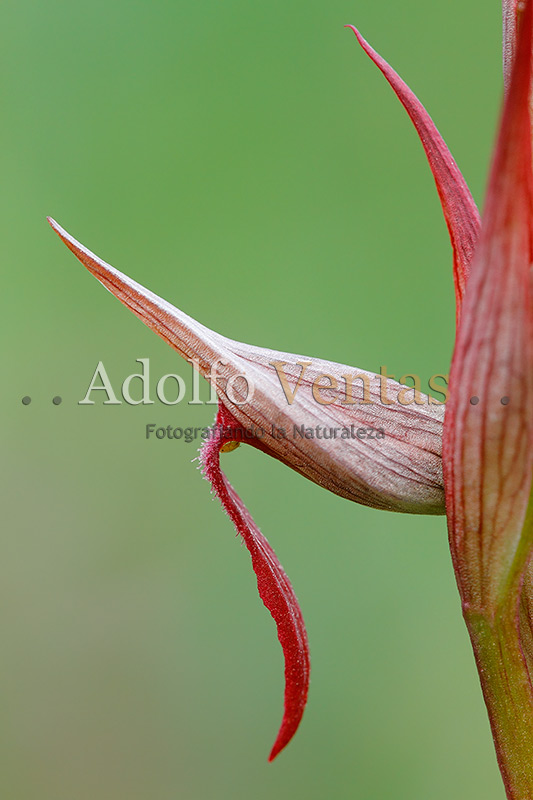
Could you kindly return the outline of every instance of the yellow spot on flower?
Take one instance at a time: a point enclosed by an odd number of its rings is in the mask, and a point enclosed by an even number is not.
[[[220,452],[230,452],[236,449],[240,444],[240,442],[236,441],[228,441],[230,442],[226,442],[220,449]]]

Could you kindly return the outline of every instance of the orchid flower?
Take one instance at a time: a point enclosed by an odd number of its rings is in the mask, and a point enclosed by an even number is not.
[[[504,0],[504,69],[506,92],[482,220],[464,179],[431,118],[413,92],[351,25],[359,44],[384,75],[413,122],[422,143],[435,180],[452,245],[457,318],[457,334],[450,376],[450,399],[445,410],[440,402],[385,376],[323,360],[244,344],[215,333],[97,257],[50,218],[50,224],[75,256],[115,296],[182,356],[191,361],[218,394],[218,411],[212,433],[202,447],[200,458],[205,477],[249,550],[261,598],[274,618],[285,658],[284,716],[270,755],[270,761],[285,747],[296,731],[305,708],[309,679],[309,652],[306,630],[294,591],[274,552],[220,468],[220,456],[244,441],[279,460],[313,482],[347,499],[380,509],[417,514],[447,514],[450,545],[464,615],[477,662],[507,796],[515,800],[533,797],[533,568],[533,505],[529,499],[533,475],[533,334],[531,282],[533,186],[530,107],[533,28],[533,1]],[[368,438],[360,432],[370,430],[380,434]]]
[[[220,404],[212,433],[200,453],[204,474],[249,550],[261,598],[275,620],[285,659],[285,708],[281,727],[270,755],[271,761],[295,734],[306,703],[309,678],[309,657],[306,631],[294,591],[274,553],[220,468],[219,455],[244,441],[283,462],[307,478],[338,495],[375,508],[421,514],[444,514],[441,450],[444,406],[419,392],[380,375],[323,360],[256,347],[233,341],[213,332],[94,255],[53,221],[49,220],[53,228],[89,271],[115,296],[184,357],[191,361],[216,390]],[[367,438],[367,431],[376,431],[375,437]]]

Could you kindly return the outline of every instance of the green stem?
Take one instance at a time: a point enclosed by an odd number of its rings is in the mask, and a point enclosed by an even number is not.
[[[509,800],[533,800],[533,691],[531,667],[533,662],[527,662],[521,643],[520,616],[520,606],[528,565],[531,561],[533,548],[533,485],[532,487],[521,534],[511,566],[503,580],[495,604],[474,608],[463,600],[463,612],[472,643],[485,701],[487,707],[499,765]],[[533,632],[533,619],[528,620],[529,630]]]
[[[533,800],[533,691],[527,666],[520,646],[517,615],[514,604],[511,609],[505,610],[493,617],[480,613],[466,610],[464,616],[470,634],[482,686],[485,702],[487,706],[499,764],[509,800]]]

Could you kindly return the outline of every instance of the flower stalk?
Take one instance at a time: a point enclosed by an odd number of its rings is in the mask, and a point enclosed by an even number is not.
[[[517,633],[517,606],[509,605],[492,617],[476,611],[464,610],[464,616],[470,637],[479,673],[484,698],[488,711],[498,762],[509,800],[533,800],[533,695],[530,676]]]

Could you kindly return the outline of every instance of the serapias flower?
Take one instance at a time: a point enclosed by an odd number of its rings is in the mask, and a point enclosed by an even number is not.
[[[219,468],[219,452],[233,448],[233,443],[246,442],[274,457],[321,486],[345,498],[380,509],[421,514],[444,514],[441,454],[443,406],[427,396],[381,375],[322,360],[246,345],[213,332],[94,255],[52,220],[51,226],[90,272],[116,297],[185,358],[191,361],[218,392],[219,404],[215,433],[205,445],[201,457],[204,472],[251,554],[260,595],[275,620],[285,657],[285,711],[281,728],[271,754],[271,760],[294,734],[305,706],[309,674],[308,642],[299,606],[291,586],[272,550]],[[311,435],[318,429],[340,431],[339,437]],[[377,436],[360,436],[361,431],[379,431]]]
[[[285,714],[270,757],[274,758],[295,733],[306,703],[309,675],[309,656],[306,631],[295,594],[276,556],[220,469],[219,455],[243,440],[268,453],[316,483],[341,496],[377,508],[402,512],[435,514],[444,513],[444,489],[451,552],[465,618],[475,654],[507,796],[513,800],[533,799],[533,500],[533,302],[531,276],[533,256],[533,184],[530,98],[532,85],[533,1],[504,0],[504,68],[506,95],[482,220],[462,175],[428,114],[409,88],[353,27],[359,43],[389,81],[417,129],[433,173],[452,242],[458,330],[450,377],[450,399],[443,424],[443,405],[387,378],[331,362],[245,345],[209,330],[92,254],[50,219],[58,235],[100,282],[184,357],[192,361],[217,392],[219,403],[214,436],[205,443],[201,456],[204,473],[250,551],[261,598],[274,617],[285,656]],[[328,429],[378,429],[384,435],[371,438],[304,435],[322,426]]]

